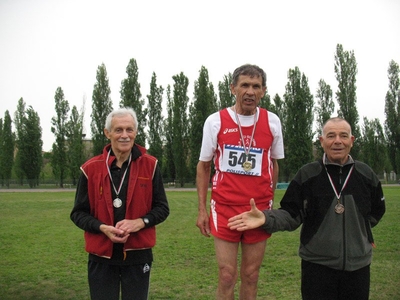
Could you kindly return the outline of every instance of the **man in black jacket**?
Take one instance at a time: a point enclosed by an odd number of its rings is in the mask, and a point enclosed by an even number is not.
[[[376,225],[385,213],[385,206],[384,197],[380,182],[371,168],[362,162],[353,160],[349,154],[355,139],[351,132],[351,127],[347,121],[336,117],[328,120],[324,125],[320,141],[325,153],[321,160],[307,164],[301,168],[290,183],[284,196],[281,201],[281,208],[277,210],[261,211],[257,209],[254,199],[250,200],[252,210],[230,218],[228,226],[233,230],[241,231],[261,227],[271,233],[284,230],[293,231],[303,224],[300,237],[299,255],[302,259],[302,279],[301,290],[303,299],[368,299],[370,283],[370,266],[374,244],[371,228]]]

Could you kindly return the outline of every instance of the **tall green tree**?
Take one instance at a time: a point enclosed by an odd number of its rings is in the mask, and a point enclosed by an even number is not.
[[[12,170],[14,159],[14,140],[12,130],[12,122],[11,117],[7,109],[4,116],[4,120],[1,126],[0,161],[0,168],[3,182],[2,184],[9,188]]]
[[[101,154],[104,147],[108,142],[107,138],[105,137],[104,132],[105,122],[108,115],[112,110],[112,102],[110,97],[111,91],[109,85],[109,81],[106,68],[104,63],[98,67],[96,77],[96,82],[94,86],[92,97],[91,129],[93,145],[93,155]]]
[[[51,122],[51,131],[55,136],[55,142],[52,146],[52,150],[51,162],[53,173],[60,187],[63,188],[65,179],[67,175],[68,168],[67,161],[67,146],[66,142],[67,132],[67,122],[69,110],[70,110],[68,101],[64,98],[64,93],[61,87],[58,87],[55,93],[54,99],[55,101],[55,108],[56,116],[52,117]]]
[[[322,128],[324,124],[332,115],[334,111],[335,105],[332,98],[333,93],[330,85],[326,83],[322,78],[318,83],[317,93],[316,91],[317,104],[315,108],[316,120],[317,125],[316,126],[316,138],[314,142],[314,146],[316,150],[316,157],[321,157],[324,152],[319,141],[319,138],[322,134]]]
[[[284,140],[285,140],[285,127],[287,120],[286,106],[285,103],[279,95],[277,92],[273,98],[273,103],[271,111],[275,113],[277,115],[281,122],[282,132]],[[281,181],[288,181],[288,175],[285,176],[285,170],[287,170],[286,161],[287,160],[283,159],[278,161],[280,171],[279,172],[279,177],[278,182]],[[285,144],[284,145],[285,153],[287,153],[287,148]]]
[[[286,86],[286,90],[284,95],[287,117],[285,127],[284,143],[289,150],[285,154],[285,169],[283,170],[287,181],[294,175],[301,166],[313,160],[313,146],[312,142],[313,136],[312,126],[313,122],[313,109],[314,101],[308,85],[308,80],[306,76],[300,72],[299,68],[295,66],[295,69],[290,69],[288,73],[288,82]]]
[[[14,168],[15,173],[19,184],[23,185],[24,176],[22,156],[23,152],[19,149],[24,149],[24,142],[25,144],[24,137],[25,137],[24,130],[24,125],[26,105],[25,101],[21,98],[20,98],[17,105],[17,109],[14,114],[14,121],[16,132],[15,147],[16,145],[16,152]]]
[[[355,58],[354,51],[344,51],[342,45],[338,43],[336,50],[334,71],[335,69],[336,78],[338,82],[338,90],[336,93],[336,99],[339,105],[338,115],[346,120],[351,126],[353,135],[357,138],[361,138],[359,123],[359,116],[357,108],[356,87],[357,63]],[[361,148],[356,139],[351,151],[353,158],[358,158]]]
[[[24,150],[25,157],[23,169],[28,181],[29,186],[32,188],[38,186],[39,184],[40,175],[43,164],[42,149],[43,144],[42,137],[42,129],[40,125],[40,118],[37,112],[33,109],[30,105],[26,111],[25,128],[26,137],[24,138],[28,140],[24,145],[27,147],[19,150]]]
[[[378,119],[368,120],[365,116],[363,119],[363,129],[361,141],[362,148],[361,159],[366,163],[374,170],[376,174],[382,174],[385,169],[387,158],[387,154],[384,135],[383,128]]]
[[[140,90],[140,84],[138,80],[138,67],[135,59],[130,59],[129,63],[126,69],[127,78],[122,80],[120,93],[121,95],[120,107],[131,107],[136,113],[138,121],[138,133],[134,141],[139,145],[146,146],[146,134],[145,130],[147,123],[146,116],[147,118],[147,109],[143,109],[145,102],[141,97],[142,97]]]
[[[210,114],[218,110],[217,103],[217,97],[214,91],[213,85],[209,80],[208,70],[203,65],[199,72],[199,78],[194,84],[194,100],[189,109],[189,136],[188,134],[189,142],[189,160],[188,164],[189,170],[188,175],[194,179],[196,174],[196,168],[200,153],[200,146],[202,142],[203,130],[203,126],[206,119]]]
[[[159,161],[162,170],[163,145],[164,135],[164,128],[162,125],[164,121],[162,113],[162,106],[163,94],[164,90],[161,86],[157,86],[157,78],[155,73],[153,72],[150,85],[150,93],[147,97],[148,101],[148,112],[149,122],[148,141],[149,147],[148,152],[157,158]]]
[[[76,106],[73,106],[69,119],[66,125],[67,146],[68,150],[67,154],[67,158],[69,173],[71,177],[73,185],[76,185],[81,172],[80,167],[83,163],[85,159],[84,155],[83,134],[83,122],[84,116],[83,109],[80,114]]]
[[[163,176],[169,181],[175,181],[176,177],[176,172],[175,167],[174,156],[173,143],[174,139],[173,122],[174,116],[173,99],[171,95],[171,87],[172,86],[168,85],[166,90],[167,102],[167,118],[164,122],[164,128],[169,128],[165,132],[165,149],[163,152]]]
[[[173,76],[174,83],[173,96],[173,100],[172,111],[173,109],[172,128],[173,134],[172,145],[174,164],[176,172],[176,178],[179,182],[181,187],[183,187],[187,173],[188,157],[188,125],[187,110],[189,99],[187,95],[187,90],[189,83],[188,78],[182,73]]]
[[[286,107],[285,103],[279,95],[280,94],[275,94],[274,98],[273,99],[274,104],[273,106],[275,110],[276,111],[271,111],[273,112],[278,116],[281,121],[282,131],[285,132],[284,127],[286,123],[287,115],[286,111]]]
[[[388,145],[388,151],[389,159],[392,165],[393,170],[396,174],[400,172],[400,72],[399,65],[392,59],[389,64],[388,73],[389,84],[389,88],[386,94],[385,101],[385,114],[386,118],[385,123],[385,132],[387,137]]]
[[[223,75],[223,80],[218,83],[219,98],[220,100],[217,109],[221,109],[233,106],[235,103],[235,98],[230,89],[230,85],[232,81],[232,73],[228,73],[228,75]]]
[[[40,119],[38,113],[29,105],[27,109],[23,98],[20,98],[15,115],[16,133],[17,138],[16,143],[17,148],[16,161],[16,173],[21,184],[23,184],[23,179],[26,178],[30,187],[32,188],[39,185],[39,180],[42,167],[43,158],[42,155],[42,129],[40,125]]]

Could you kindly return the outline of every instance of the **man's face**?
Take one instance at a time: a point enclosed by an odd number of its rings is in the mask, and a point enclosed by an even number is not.
[[[104,132],[107,138],[110,140],[112,149],[115,154],[119,154],[123,153],[130,152],[134,144],[137,133],[134,121],[131,115],[128,114],[123,116],[113,116],[111,123],[111,130],[109,131],[105,128]]]
[[[341,120],[342,121],[331,121],[327,122],[325,126],[323,131],[323,135],[319,139],[322,146],[326,154],[329,161],[343,165],[347,160],[355,138],[351,134],[351,129],[349,124],[345,121]]]
[[[245,75],[240,75],[238,79],[237,84],[234,86],[231,84],[230,88],[232,93],[236,98],[236,108],[238,114],[247,115],[255,114],[255,110],[266,91],[266,87],[262,87],[262,79],[260,76],[256,77],[252,77]]]

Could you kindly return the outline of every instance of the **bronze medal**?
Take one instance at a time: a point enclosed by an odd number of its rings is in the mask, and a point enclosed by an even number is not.
[[[246,160],[242,165],[242,168],[245,170],[243,171],[249,172],[252,168],[252,163]]]
[[[118,198],[117,198],[113,200],[113,206],[116,208],[118,208],[122,206],[122,200]]]
[[[335,187],[331,177],[328,171],[326,165],[325,168],[326,172],[333,190],[336,196],[337,202],[337,203],[334,208],[336,214],[343,214],[345,210],[345,209],[344,205],[340,203],[341,195],[347,183],[354,168],[354,166],[353,164],[351,168],[349,171],[339,193],[337,191]],[[326,154],[325,153],[323,159],[325,162],[326,158]]]
[[[335,212],[338,214],[343,214],[344,210],[345,210],[344,206],[340,203],[339,203],[335,205]]]

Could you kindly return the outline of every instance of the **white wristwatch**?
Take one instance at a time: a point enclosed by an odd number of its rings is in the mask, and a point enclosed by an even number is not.
[[[142,219],[145,225],[145,228],[149,223],[149,219],[145,217],[143,218]]]

